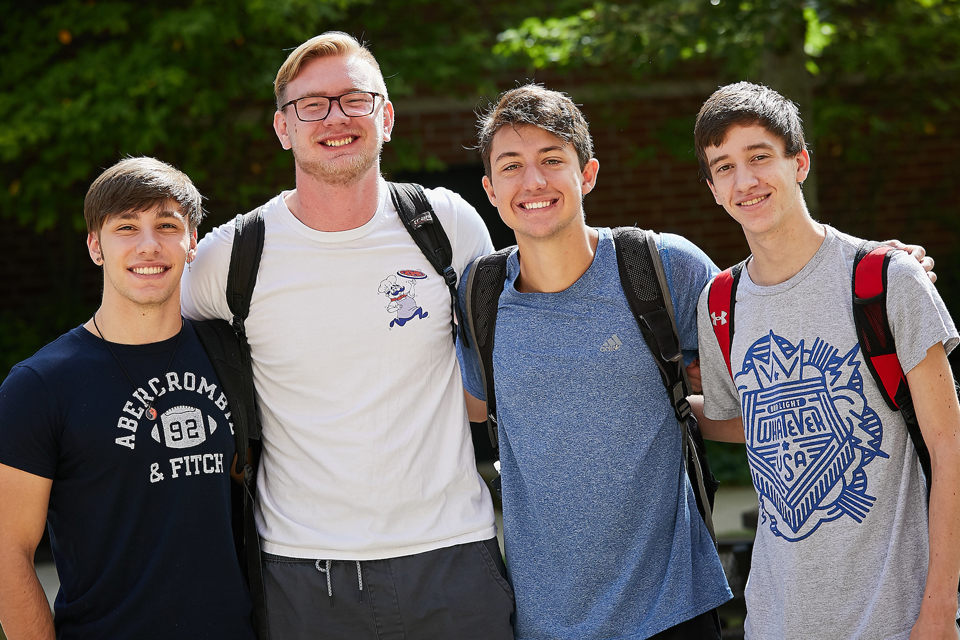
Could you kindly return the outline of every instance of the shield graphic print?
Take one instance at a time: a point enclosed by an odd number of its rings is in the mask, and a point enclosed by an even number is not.
[[[771,333],[752,345],[745,358],[743,369],[735,378],[740,389],[747,448],[753,481],[775,533],[789,540],[799,540],[813,533],[823,523],[846,514],[861,522],[875,499],[866,494],[866,478],[863,467],[877,456],[886,456],[879,450],[881,427],[877,414],[865,405],[856,346],[844,356],[821,340],[816,341],[812,349],[805,350],[803,340],[797,346]]]

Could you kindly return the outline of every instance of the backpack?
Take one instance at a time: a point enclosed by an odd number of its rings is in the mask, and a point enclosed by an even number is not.
[[[685,369],[669,291],[653,232],[631,227],[619,227],[612,230],[622,288],[642,334],[658,366],[665,389],[673,407],[681,432],[684,464],[695,495],[698,509],[712,539],[716,540],[712,517],[714,498],[719,483],[711,472],[701,433],[686,398],[690,391]],[[516,247],[510,247],[475,260],[466,282],[464,317],[467,321],[473,348],[478,356],[486,399],[488,436],[499,459],[499,454],[493,360],[494,340],[499,299],[505,284],[507,259]],[[498,475],[491,483],[496,494],[501,495],[501,479]],[[499,461],[494,465],[499,472]]]
[[[237,454],[236,472],[243,472],[243,523],[235,522],[235,530],[241,530],[241,566],[250,586],[254,629],[259,640],[268,640],[265,611],[265,594],[261,564],[259,539],[254,517],[261,428],[260,415],[254,387],[251,354],[245,331],[245,324],[257,278],[264,241],[265,229],[261,207],[235,218],[235,232],[226,287],[226,298],[233,317],[231,322],[220,320],[194,321],[193,326],[212,363],[227,397],[234,425],[234,435]],[[451,296],[451,320],[454,342],[457,336],[457,274],[452,265],[452,247],[421,187],[415,184],[388,183],[392,200],[406,229],[430,263],[444,279]]]
[[[932,473],[929,452],[920,430],[906,378],[896,353],[894,337],[890,328],[886,305],[887,291],[887,273],[892,247],[864,240],[858,247],[853,263],[852,286],[852,298],[854,323],[862,357],[873,377],[883,399],[892,411],[899,411],[905,423],[925,477],[928,503],[932,484]],[[746,260],[720,273],[709,286],[708,299],[708,310],[728,372],[732,376],[730,353],[734,331],[734,315],[737,288]],[[960,398],[960,383],[954,380],[955,388]]]
[[[926,480],[928,501],[932,479],[929,453],[918,424],[906,378],[897,356],[893,335],[889,325],[886,306],[887,286],[887,271],[892,247],[873,242],[864,241],[858,246],[853,266],[852,282],[854,323],[863,359],[872,375],[884,400],[891,410],[900,412],[905,422]],[[730,355],[735,323],[736,292],[745,261],[720,273],[709,286],[708,309],[712,323],[728,372],[733,378]]]

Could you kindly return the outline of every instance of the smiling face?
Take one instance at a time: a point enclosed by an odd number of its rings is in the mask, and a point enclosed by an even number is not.
[[[582,199],[595,185],[599,164],[596,159],[590,159],[581,172],[577,150],[554,134],[532,125],[516,126],[503,126],[493,137],[490,156],[490,177],[483,177],[483,185],[492,204],[496,206],[505,224],[515,231],[519,243],[526,239],[549,239],[559,236],[566,230],[584,228]]]
[[[729,129],[721,145],[706,147],[705,153],[711,179],[708,183],[716,200],[743,228],[748,241],[770,234],[786,231],[803,222],[807,215],[800,183],[807,178],[810,167],[809,153],[804,149],[794,156],[787,156],[783,140],[760,125],[746,127],[735,125]]]
[[[89,232],[87,242],[89,252],[94,261],[104,266],[103,306],[130,305],[143,309],[152,309],[169,305],[180,307],[179,286],[185,262],[195,256],[197,231],[190,229],[176,201],[169,200],[150,209],[138,212],[130,211],[108,217],[99,232]]]
[[[389,140],[393,125],[393,109],[391,104],[378,96],[375,111],[369,116],[348,117],[342,111],[338,103],[331,104],[330,112],[324,120],[315,122],[300,122],[292,104],[275,114],[274,126],[283,148],[292,149],[298,171],[325,183],[343,185],[355,183],[372,172],[379,174],[379,158],[383,143]],[[355,55],[319,57],[307,63],[284,90],[287,101],[309,96],[337,96],[354,91],[371,91],[380,93],[377,72],[368,62]]]

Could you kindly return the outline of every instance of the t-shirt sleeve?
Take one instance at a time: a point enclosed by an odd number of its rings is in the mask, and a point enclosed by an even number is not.
[[[658,246],[672,300],[677,327],[686,364],[690,363],[698,351],[697,312],[697,300],[704,287],[719,270],[706,254],[690,241],[679,235],[664,233],[659,236]]]
[[[61,421],[58,416],[58,404],[36,371],[26,365],[19,365],[13,368],[0,387],[0,463],[31,474],[51,479],[55,478],[59,449],[59,440]]]
[[[453,266],[462,281],[464,272],[476,257],[494,252],[489,233],[482,219],[475,209],[455,192],[442,188],[426,190],[432,205],[451,243],[453,251]]]
[[[473,396],[481,400],[485,400],[481,371],[477,353],[473,347],[464,345],[462,338],[458,336],[457,345],[457,355],[460,366],[464,388]],[[466,283],[471,265],[468,265],[460,281],[458,290],[460,309],[466,309]]]
[[[188,318],[194,320],[221,319],[226,320],[233,319],[226,298],[226,286],[234,235],[234,225],[232,221],[214,229],[203,237],[198,244],[196,257],[190,266],[190,271],[184,270],[181,288],[181,303],[183,314]]]
[[[906,252],[893,251],[887,272],[888,278],[887,312],[898,355],[903,371],[907,373],[923,360],[929,347],[942,342],[948,355],[958,343],[958,331],[936,288],[929,280],[919,263]]]
[[[705,287],[700,295],[697,310],[700,357],[700,370],[704,401],[704,412],[707,417],[716,420],[725,420],[741,416],[740,399],[723,357],[709,317],[708,298],[709,287]]]

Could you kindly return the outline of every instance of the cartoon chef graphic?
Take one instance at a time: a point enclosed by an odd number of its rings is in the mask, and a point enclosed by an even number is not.
[[[392,319],[389,326],[392,328],[396,325],[401,327],[414,318],[425,318],[429,315],[417,303],[415,297],[415,289],[416,281],[428,278],[426,274],[418,270],[399,270],[396,275],[391,275],[380,282],[379,293],[385,295],[389,301],[386,307],[387,312],[395,313],[396,317]],[[404,284],[398,281],[398,275],[403,279]]]

